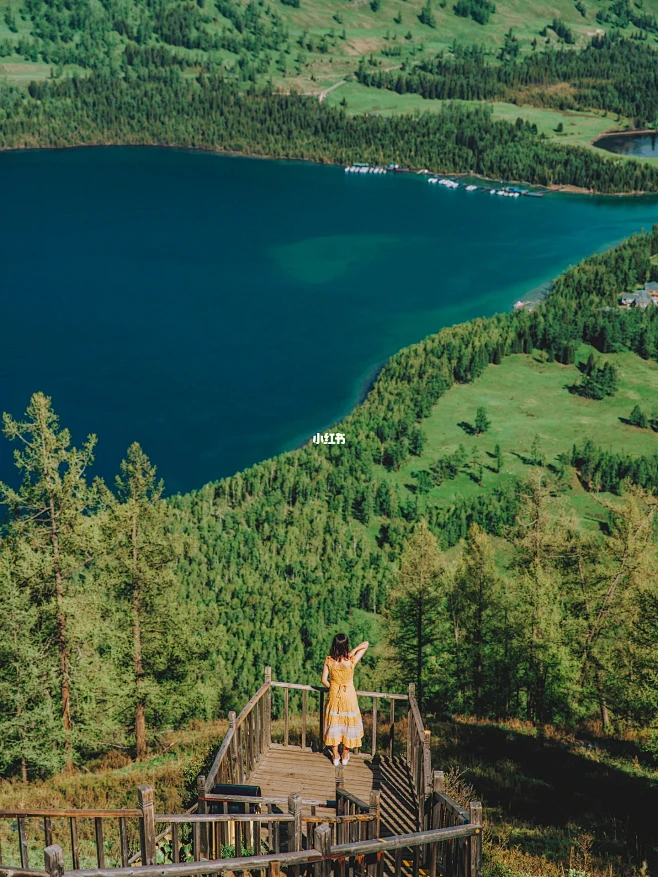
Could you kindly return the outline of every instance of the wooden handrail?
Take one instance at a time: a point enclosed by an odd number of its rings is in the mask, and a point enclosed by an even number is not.
[[[304,691],[312,691],[322,693],[326,693],[327,689],[323,686],[316,686],[278,681],[271,681],[271,687],[285,688]],[[357,690],[356,693],[358,697],[381,698],[408,701],[408,695],[396,693],[388,693]]]
[[[228,751],[233,739],[235,731],[233,727],[230,727],[227,732],[208,773],[206,779],[206,793],[212,788],[220,766]]]
[[[35,809],[17,810],[19,809],[0,810],[0,818],[37,817],[62,817],[85,818],[138,818],[142,816],[142,811],[138,809],[101,809],[97,810],[89,809],[72,809],[54,808],[52,809]]]
[[[33,871],[28,868],[10,868],[5,865],[0,865],[0,877],[50,877],[47,871]]]
[[[179,864],[165,864],[154,866],[140,866],[132,868],[100,869],[83,869],[65,872],[68,877],[165,877],[170,874],[174,877],[197,877],[197,875],[216,874],[228,871],[237,872],[266,869],[271,863],[278,862],[283,866],[310,863],[321,860],[321,854],[312,849],[301,851],[215,860],[208,860]]]
[[[315,848],[303,851],[214,860],[204,860],[191,863],[109,869],[104,868],[84,869],[66,872],[67,877],[197,877],[208,874],[219,874],[227,871],[240,872],[267,869],[273,862],[283,866],[290,866],[315,863],[324,859],[346,859],[372,854],[378,854],[408,848],[420,847],[452,840],[477,836],[483,831],[481,825],[470,823],[465,825],[412,833],[385,838],[373,839],[331,846],[324,854]]]
[[[330,852],[332,858],[339,858],[363,855],[436,843],[452,839],[469,837],[479,834],[482,830],[482,826],[468,823],[468,825],[458,826],[413,833],[332,846]]]
[[[215,802],[220,803],[249,803],[265,805],[287,805],[288,801],[288,797],[270,797],[242,796],[229,794],[225,795],[207,793],[198,800],[211,803]],[[302,798],[302,804],[306,806],[311,806],[331,808],[335,807],[335,800],[325,799],[312,799]]]
[[[241,726],[249,713],[260,700],[270,687],[270,683],[265,682],[258,690],[254,696],[249,700],[236,719],[236,728]]]
[[[415,696],[411,695],[408,699],[415,726],[421,741],[424,739],[424,726],[418,705]]]
[[[343,798],[349,801],[358,808],[365,811],[369,811],[369,804],[364,802],[356,796],[346,790],[342,787],[338,787],[336,791],[337,798]]]
[[[290,822],[294,820],[293,814],[287,813],[271,814],[267,813],[227,814],[171,814],[155,815],[155,823],[189,823],[193,824],[200,823],[243,822]]]
[[[463,820],[464,824],[470,823],[470,813],[462,807],[448,795],[444,792],[439,792],[435,791],[433,794],[436,800],[441,802],[444,807],[455,816]]]
[[[46,871],[16,868],[0,865],[0,877],[51,877]]]

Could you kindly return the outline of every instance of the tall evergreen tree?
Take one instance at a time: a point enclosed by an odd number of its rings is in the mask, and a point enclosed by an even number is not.
[[[184,625],[174,619],[185,615],[184,609],[175,607],[179,589],[174,567],[185,551],[185,540],[176,531],[175,512],[162,498],[164,483],[156,478],[156,470],[138,443],[133,443],[128,450],[126,459],[121,463],[121,475],[116,478],[116,497],[111,501],[108,540],[112,544],[109,571],[122,622],[126,627],[125,643],[129,643],[123,674],[129,681],[126,699],[133,706],[135,748],[138,760],[147,755],[147,711],[153,700],[162,695],[157,681],[173,669],[170,664],[179,649],[172,649],[172,636],[182,642],[186,641]]]
[[[475,523],[469,529],[463,548],[462,556],[456,571],[450,601],[453,618],[458,679],[461,701],[481,717],[485,712],[485,688],[492,688],[486,684],[491,677],[494,659],[491,653],[502,607],[502,591],[494,559],[494,552],[487,536]]]
[[[8,544],[0,544],[0,675],[0,775],[19,773],[24,783],[37,774],[50,773],[61,767],[59,745],[62,739],[62,727],[57,715],[52,693],[57,690],[57,676],[54,665],[48,659],[48,645],[39,628],[39,612],[27,586],[19,586],[13,574],[12,553]]]
[[[419,704],[424,704],[429,689],[432,666],[431,658],[441,649],[441,635],[445,622],[445,606],[447,573],[437,539],[429,530],[425,521],[421,521],[415,528],[402,553],[397,584],[390,593],[387,623],[388,638],[402,675],[407,680],[414,680]]]
[[[67,767],[73,766],[73,711],[71,697],[71,641],[69,629],[69,615],[73,607],[76,577],[103,551],[93,513],[98,508],[103,494],[103,487],[99,482],[90,487],[87,482],[87,469],[92,462],[96,437],[91,435],[80,449],[71,446],[69,431],[61,428],[50,399],[41,392],[32,396],[23,421],[16,421],[9,414],[4,414],[4,432],[8,439],[21,443],[14,453],[16,465],[22,476],[22,484],[16,489],[0,482],[0,502],[8,507],[10,515],[9,536],[15,547],[18,581],[30,589],[32,599],[39,608],[39,622],[44,640],[53,639],[57,654],[58,697]]]

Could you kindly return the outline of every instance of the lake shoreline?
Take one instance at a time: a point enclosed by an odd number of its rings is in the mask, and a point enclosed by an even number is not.
[[[0,153],[49,151],[104,148],[131,148],[173,150],[187,151],[271,161],[286,161],[323,166],[344,167],[345,165],[333,161],[268,154],[232,151],[220,147],[157,143],[113,142],[103,141],[65,145],[27,146],[0,146]],[[613,198],[657,196],[658,191],[639,191],[604,193],[595,190],[568,184],[547,184],[530,183],[525,180],[495,180],[470,171],[430,171],[431,174],[455,177],[471,177],[493,185],[522,185],[551,194],[577,194]],[[409,168],[404,174],[418,175],[422,168]],[[603,136],[620,136],[612,132]],[[656,132],[637,132],[633,133],[656,133]]]

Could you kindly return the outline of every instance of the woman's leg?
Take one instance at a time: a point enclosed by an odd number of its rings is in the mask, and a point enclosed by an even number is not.
[[[349,758],[350,754],[350,750],[344,745],[343,744],[342,760],[346,762]]]
[[[332,745],[331,750],[332,748],[332,756],[334,760],[340,759],[339,758],[339,748],[337,743],[336,745]]]

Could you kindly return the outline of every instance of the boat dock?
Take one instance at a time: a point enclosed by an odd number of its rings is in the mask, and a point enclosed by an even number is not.
[[[429,184],[442,186],[448,189],[463,189],[469,193],[479,191],[500,197],[517,198],[522,196],[535,197],[543,197],[544,191],[531,191],[525,188],[504,184],[490,186],[465,182],[452,178],[439,176],[426,169],[415,172],[419,175],[425,175]],[[392,163],[386,166],[376,166],[361,162],[356,162],[344,168],[345,173],[354,174],[374,174],[378,175],[390,173],[408,173],[408,170]]]

